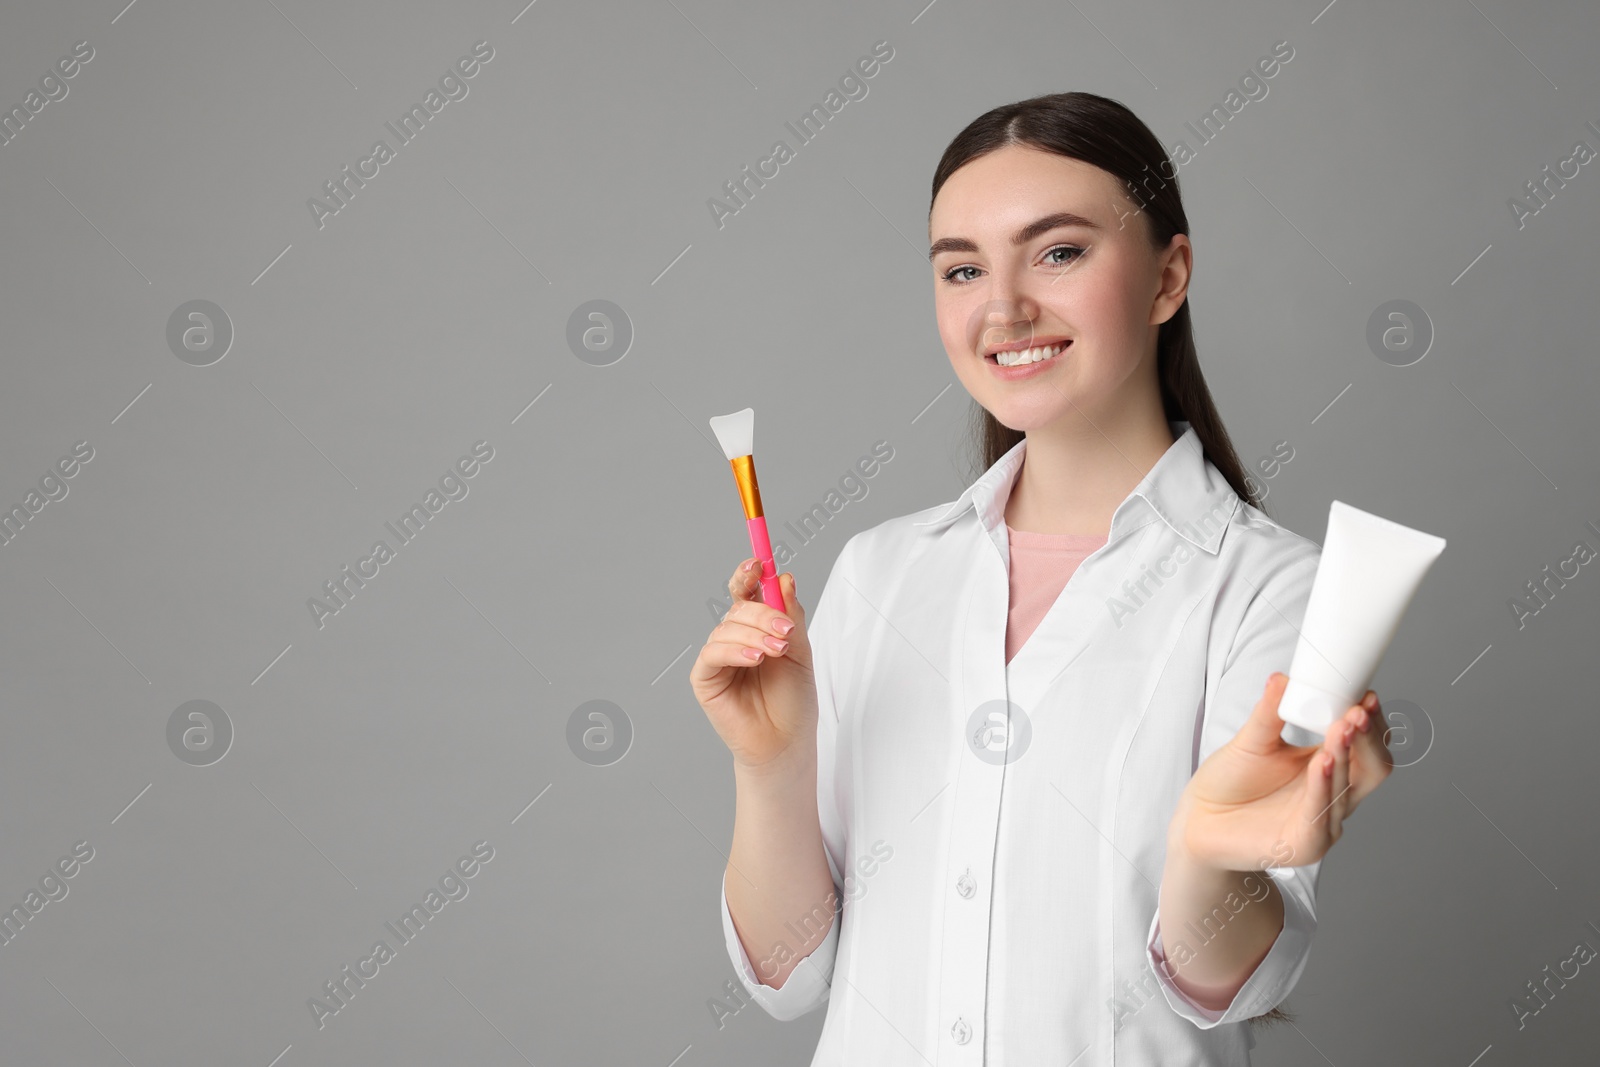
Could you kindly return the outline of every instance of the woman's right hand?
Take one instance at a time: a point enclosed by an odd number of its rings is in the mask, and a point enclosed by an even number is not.
[[[796,601],[793,575],[786,572],[777,577],[787,609],[781,612],[766,605],[759,594],[760,562],[749,558],[736,571],[728,584],[734,603],[708,638],[692,668],[690,678],[696,698],[740,767],[759,770],[796,748],[797,743],[814,744],[818,704],[811,649],[806,631],[804,608]],[[772,647],[777,642],[788,642],[783,648]]]

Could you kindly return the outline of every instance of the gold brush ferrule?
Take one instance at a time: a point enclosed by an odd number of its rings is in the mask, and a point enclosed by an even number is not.
[[[732,459],[730,462],[738,487],[747,520],[764,516],[752,455],[745,455]]]

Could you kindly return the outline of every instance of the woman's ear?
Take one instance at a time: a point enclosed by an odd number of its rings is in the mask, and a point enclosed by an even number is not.
[[[1150,325],[1163,324],[1175,315],[1186,299],[1187,289],[1192,273],[1192,246],[1187,235],[1179,233],[1173,235],[1167,247],[1156,254],[1156,261],[1159,281],[1157,293],[1153,303]]]

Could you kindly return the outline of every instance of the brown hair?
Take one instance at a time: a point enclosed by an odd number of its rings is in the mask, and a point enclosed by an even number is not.
[[[933,177],[930,207],[946,180],[964,164],[1006,145],[1020,144],[1076,159],[1104,169],[1121,182],[1147,222],[1147,231],[1155,248],[1164,249],[1176,233],[1188,234],[1189,228],[1173,166],[1157,138],[1142,121],[1120,102],[1086,92],[1068,92],[1040,96],[996,108],[975,119],[948,144]],[[1169,421],[1188,421],[1197,434],[1205,455],[1242,500],[1265,511],[1264,502],[1257,497],[1218,413],[1199,366],[1187,298],[1174,315],[1158,328],[1157,371],[1164,411]],[[1004,426],[989,412],[974,403],[972,434],[978,445],[983,471],[1024,438],[1024,432]]]
[[[1021,144],[1085,162],[1105,170],[1121,182],[1147,222],[1147,232],[1155,248],[1164,249],[1174,234],[1190,232],[1174,169],[1158,139],[1134,113],[1117,101],[1088,92],[1066,92],[1035,97],[993,109],[974,120],[952,140],[939,161],[933,179],[929,207],[948,178],[964,164],[1007,145]],[[1257,498],[1218,413],[1199,366],[1187,298],[1174,315],[1158,328],[1157,371],[1164,412],[1169,421],[1189,421],[1203,447],[1204,453],[1242,500],[1265,511],[1264,502]],[[973,433],[981,450],[982,473],[1025,437],[1024,432],[1007,427],[975,403]],[[1249,1020],[1252,1026],[1295,1020],[1292,1014],[1276,1006],[1270,1012]]]

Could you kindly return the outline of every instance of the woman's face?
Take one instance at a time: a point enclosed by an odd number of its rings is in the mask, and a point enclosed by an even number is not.
[[[1157,390],[1154,353],[1157,328],[1181,307],[1190,273],[1189,239],[1179,233],[1165,250],[1151,249],[1146,219],[1115,177],[1092,164],[1025,146],[1009,145],[966,163],[948,178],[935,199],[930,218],[936,313],[940,334],[955,371],[967,391],[1004,426],[1025,431],[1048,425],[1065,415],[1099,424],[1150,400],[1142,391]],[[1066,344],[1051,358],[1010,369],[999,365],[994,350]]]

